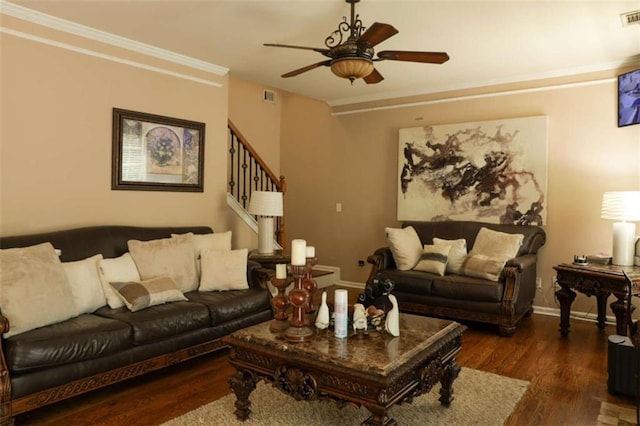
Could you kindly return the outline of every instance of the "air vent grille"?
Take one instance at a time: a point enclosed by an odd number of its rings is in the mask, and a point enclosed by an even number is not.
[[[635,10],[637,11],[633,11],[621,14],[622,26],[626,26],[634,24],[640,24],[640,10]]]
[[[277,93],[273,91],[267,90],[265,89],[263,93],[263,100],[267,102],[274,103],[276,103],[277,99]]]

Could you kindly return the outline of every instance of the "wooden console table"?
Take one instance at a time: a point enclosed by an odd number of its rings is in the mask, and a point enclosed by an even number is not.
[[[640,294],[640,267],[632,266],[600,265],[592,264],[584,266],[564,263],[554,267],[557,274],[557,281],[561,288],[555,292],[560,305],[561,312],[560,329],[561,335],[568,335],[570,326],[569,321],[571,305],[576,296],[575,290],[589,296],[595,296],[597,300],[597,322],[598,328],[603,329],[606,325],[606,301],[612,293],[617,299],[609,305],[616,317],[616,334],[623,336],[627,335],[627,321],[628,313],[634,311],[634,306],[627,307],[628,286],[622,271],[626,271],[634,283],[634,294]]]

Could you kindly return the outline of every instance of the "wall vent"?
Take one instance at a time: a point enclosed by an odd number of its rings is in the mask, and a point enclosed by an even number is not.
[[[626,26],[634,24],[640,24],[640,10],[635,10],[637,11],[633,11],[621,14],[622,26]]]
[[[267,90],[265,89],[263,93],[263,100],[267,102],[274,103],[276,103],[277,99],[277,93],[273,91]]]

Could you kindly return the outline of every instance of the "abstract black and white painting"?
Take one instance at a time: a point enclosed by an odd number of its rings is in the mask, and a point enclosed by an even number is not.
[[[399,153],[397,217],[399,221],[417,220],[423,221],[464,220],[523,225],[544,225],[546,221],[547,163],[547,116],[530,117],[470,123],[427,126],[399,129]]]

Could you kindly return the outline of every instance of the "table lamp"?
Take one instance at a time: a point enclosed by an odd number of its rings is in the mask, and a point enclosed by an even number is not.
[[[640,191],[620,191],[616,192],[606,192],[603,194],[601,215],[602,218],[616,221],[613,225],[613,242],[612,263],[616,265],[625,266],[632,266],[634,262],[635,240],[635,224],[631,222],[640,221]]]
[[[273,239],[274,241],[274,222],[273,217],[283,215],[283,195],[281,192],[265,191],[252,191],[248,211],[248,212],[258,216],[258,251],[262,254],[272,254],[274,251]]]

